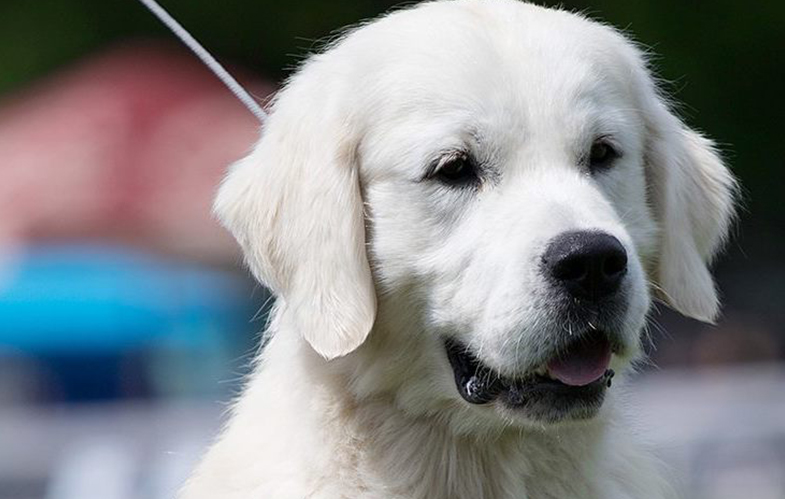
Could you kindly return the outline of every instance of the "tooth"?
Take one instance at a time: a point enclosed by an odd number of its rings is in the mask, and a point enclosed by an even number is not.
[[[615,375],[615,371],[612,369],[608,369],[605,374],[607,379],[607,380],[606,384],[607,388],[611,388],[612,384],[612,380]]]

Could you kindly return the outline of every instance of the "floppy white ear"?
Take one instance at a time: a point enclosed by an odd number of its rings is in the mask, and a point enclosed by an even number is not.
[[[289,83],[276,100],[260,141],[250,155],[232,166],[220,188],[213,208],[220,220],[234,235],[242,247],[247,262],[254,275],[277,295],[280,319],[300,333],[319,354],[329,359],[350,353],[364,342],[375,319],[376,299],[365,249],[365,227],[355,154],[354,134],[333,90],[321,75],[302,75],[317,70],[310,63]]]
[[[657,286],[660,297],[674,309],[687,316],[710,323],[718,315],[719,303],[717,293],[708,265],[725,240],[734,214],[735,180],[714,148],[713,142],[687,127],[670,111],[660,97],[653,93],[646,115],[648,122],[648,141],[646,154],[647,172],[650,179],[652,201],[660,226],[660,244],[658,261],[653,278]]]

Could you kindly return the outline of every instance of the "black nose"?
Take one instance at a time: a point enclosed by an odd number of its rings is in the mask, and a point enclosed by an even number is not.
[[[581,231],[561,233],[550,242],[543,256],[544,271],[574,297],[593,300],[598,300],[606,297],[617,291],[627,269],[627,254],[624,247],[617,238],[603,232]]]

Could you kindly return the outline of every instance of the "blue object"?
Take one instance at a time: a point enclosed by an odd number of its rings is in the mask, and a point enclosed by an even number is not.
[[[231,273],[195,264],[169,260],[149,254],[120,247],[81,245],[59,245],[33,248],[24,255],[16,272],[11,272],[12,281],[0,284],[0,347],[7,347],[33,353],[111,352],[162,341],[176,344],[196,346],[217,330],[230,331],[249,330],[252,313],[251,294],[247,282]]]
[[[21,356],[34,360],[44,384],[44,398],[58,401],[92,401],[125,397],[210,395],[234,387],[226,378],[242,372],[259,331],[264,327],[264,320],[253,320],[255,309],[269,300],[265,289],[253,294],[248,281],[230,272],[203,265],[175,260],[123,247],[70,244],[42,246],[29,249],[14,268],[4,270],[0,284],[0,362],[4,355]]]

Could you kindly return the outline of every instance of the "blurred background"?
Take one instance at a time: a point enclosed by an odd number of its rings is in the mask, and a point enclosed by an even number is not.
[[[247,277],[232,239],[210,218],[211,197],[226,166],[249,150],[258,135],[258,123],[136,0],[4,0],[0,5],[0,499],[159,499],[170,498],[218,428],[227,403],[236,394],[265,322],[271,296]],[[659,54],[654,63],[688,123],[716,138],[744,188],[744,206],[728,250],[715,267],[726,306],[717,326],[707,326],[659,309],[652,317],[652,365],[644,369],[631,392],[642,429],[674,471],[686,498],[785,499],[785,308],[785,206],[778,191],[785,183],[785,133],[782,62],[785,45],[785,2],[573,0],[558,4],[607,20]],[[263,102],[304,55],[337,29],[385,11],[394,4],[385,0],[256,1],[167,0],[162,3]]]

